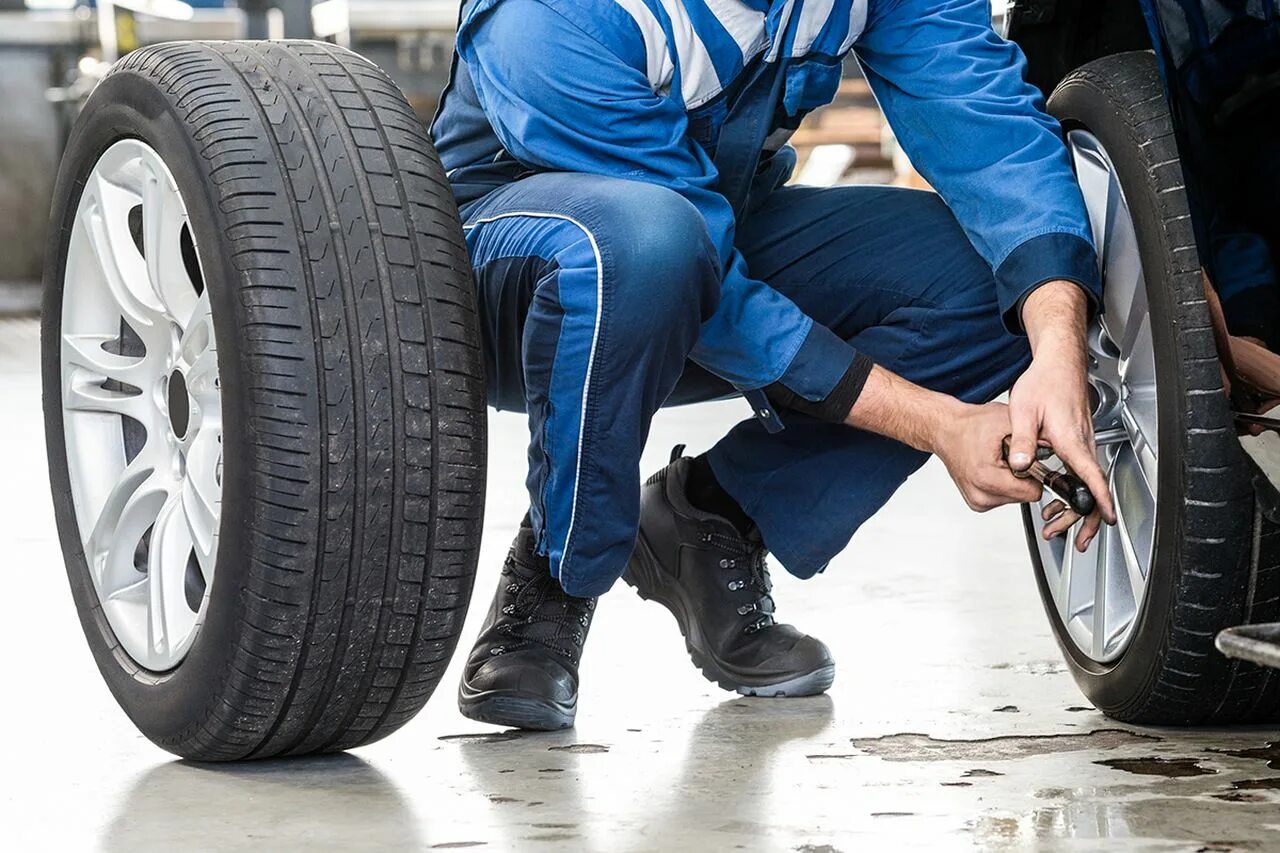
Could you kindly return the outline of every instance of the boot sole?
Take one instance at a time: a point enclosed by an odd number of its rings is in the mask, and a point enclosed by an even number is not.
[[[752,684],[736,676],[720,664],[713,655],[703,651],[698,647],[703,638],[690,636],[696,633],[696,624],[686,613],[683,597],[670,591],[671,586],[641,531],[637,536],[636,548],[622,577],[624,583],[634,589],[640,598],[661,604],[672,614],[685,641],[686,649],[694,665],[705,678],[723,689],[746,696],[776,698],[793,698],[818,695],[827,691],[834,681],[835,669],[834,663],[780,682],[765,684]],[[652,594],[645,594],[632,573],[641,574]]]
[[[464,686],[459,693],[459,709],[463,716],[476,721],[505,727],[539,731],[555,731],[573,727],[576,715],[576,701],[571,705],[565,705],[547,700],[503,692],[494,691],[471,694]]]

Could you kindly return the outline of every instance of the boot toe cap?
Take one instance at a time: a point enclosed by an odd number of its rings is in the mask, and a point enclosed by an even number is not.
[[[521,654],[517,652],[494,656],[484,661],[464,678],[464,688],[472,694],[499,693],[536,699],[563,705],[575,703],[577,693],[577,681],[574,675],[556,661],[544,655]]]

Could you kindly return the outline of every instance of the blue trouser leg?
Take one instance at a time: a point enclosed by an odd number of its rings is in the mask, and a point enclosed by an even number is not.
[[[530,432],[528,486],[531,518],[540,547],[566,592],[584,597],[606,592],[620,574],[633,548],[639,509],[639,462],[652,416],[678,382],[702,320],[715,308],[719,261],[697,209],[671,190],[638,182],[579,174],[551,173],[532,176],[494,191],[464,209],[465,234],[476,273],[490,400],[498,408],[528,412]]]
[[[737,241],[751,271],[886,368],[921,385],[971,402],[988,401],[1009,387],[1030,360],[1026,340],[1009,335],[1001,324],[991,270],[972,248],[948,208],[932,193],[883,187],[785,188],[775,192],[739,226]],[[718,480],[761,528],[766,545],[789,571],[804,578],[820,571],[925,459],[926,455],[888,438],[791,414],[784,414],[785,431],[770,435],[755,420],[741,422],[709,452]],[[714,382],[692,370],[671,401],[710,396]]]

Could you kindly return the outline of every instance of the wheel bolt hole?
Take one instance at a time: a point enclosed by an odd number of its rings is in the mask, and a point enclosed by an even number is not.
[[[180,370],[174,370],[170,375],[167,385],[167,402],[169,418],[174,435],[180,439],[185,438],[190,424],[191,404],[185,378]]]

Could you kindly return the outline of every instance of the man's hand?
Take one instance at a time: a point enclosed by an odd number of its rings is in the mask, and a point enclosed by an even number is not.
[[[990,403],[985,405],[961,405],[946,428],[937,435],[934,451],[943,462],[969,507],[976,512],[984,512],[1009,503],[1027,503],[1040,500],[1043,488],[1034,480],[1016,478],[1002,458],[1002,440],[1011,432],[1009,407],[1001,403]]]
[[[1038,288],[1024,301],[1022,319],[1033,350],[1033,362],[1010,391],[1011,442],[1008,464],[1017,471],[1025,470],[1034,460],[1038,443],[1049,443],[1057,455],[1084,481],[1097,500],[1097,510],[1084,520],[1074,542],[1079,551],[1084,551],[1095,536],[1103,520],[1115,524],[1115,510],[1105,476],[1098,464],[1086,383],[1085,296],[1079,287],[1068,281],[1053,281]],[[1046,539],[1063,533],[1078,519],[1073,512],[1065,511],[1050,514],[1043,532]]]
[[[1009,408],[1005,404],[969,405],[949,396],[922,388],[876,365],[845,422],[851,426],[889,436],[918,449],[939,455],[968,505],[976,511],[985,511],[1005,504],[1035,501],[1041,497],[1041,488],[1035,481],[1016,478],[1002,459],[1002,441],[1011,431]]]

